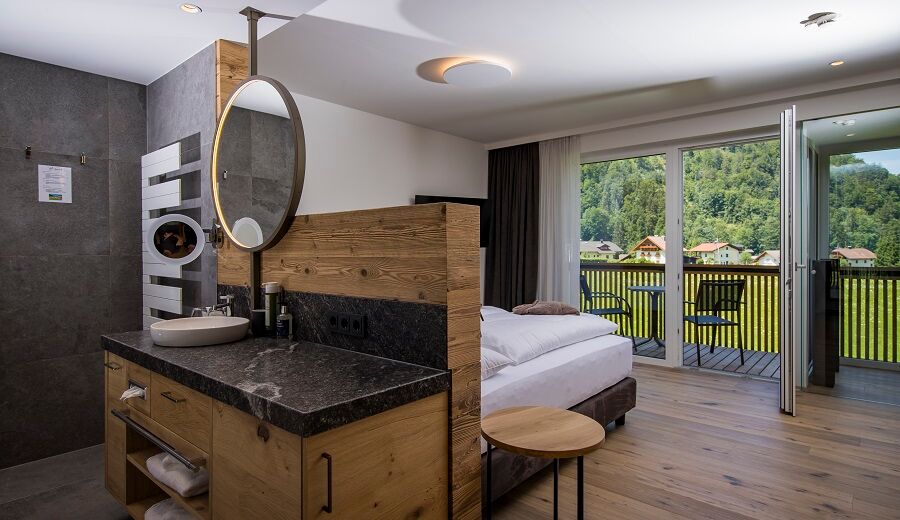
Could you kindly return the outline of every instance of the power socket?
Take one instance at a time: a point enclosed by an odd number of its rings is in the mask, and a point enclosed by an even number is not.
[[[327,327],[330,332],[361,338],[365,337],[367,327],[365,315],[348,313],[334,312],[326,312]]]

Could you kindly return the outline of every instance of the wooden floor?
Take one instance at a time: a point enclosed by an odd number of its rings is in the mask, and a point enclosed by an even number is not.
[[[798,393],[798,418],[780,414],[778,383],[730,375],[636,365],[634,373],[639,385],[637,407],[627,414],[626,424],[609,432],[605,446],[585,459],[586,519],[744,519],[900,519],[900,407],[849,400],[808,393]],[[552,473],[545,470],[497,502],[494,517],[501,520],[547,519],[551,517]],[[568,461],[563,464],[560,485],[560,518],[575,518],[575,464]]]
[[[712,353],[707,345],[700,345],[700,361],[703,368],[761,377],[771,378],[776,380],[780,378],[780,356],[776,353],[771,353],[756,351],[744,351],[745,361],[742,366],[740,362],[739,350],[728,347],[716,347]],[[640,346],[641,339],[637,339],[639,345],[636,354],[640,356],[665,359],[665,348],[652,342]],[[694,343],[688,343],[683,345],[683,354],[684,366],[698,367],[696,349]]]

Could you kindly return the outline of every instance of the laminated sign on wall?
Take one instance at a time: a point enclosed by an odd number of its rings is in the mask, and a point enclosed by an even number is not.
[[[71,167],[44,165],[38,165],[38,202],[72,203]]]

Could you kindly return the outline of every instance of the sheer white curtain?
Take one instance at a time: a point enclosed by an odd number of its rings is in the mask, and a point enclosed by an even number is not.
[[[564,302],[579,307],[578,278],[580,266],[579,254],[580,234],[580,186],[581,182],[580,141],[578,136],[561,138],[539,142],[540,171],[539,240],[539,262],[537,296],[539,300],[552,300]]]

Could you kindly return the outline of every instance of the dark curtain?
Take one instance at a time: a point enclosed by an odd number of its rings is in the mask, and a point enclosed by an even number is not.
[[[490,231],[486,256],[485,289],[485,304],[509,310],[518,304],[535,302],[538,273],[539,209],[539,144],[534,143],[493,150],[489,151],[489,184],[488,195],[490,211]]]

